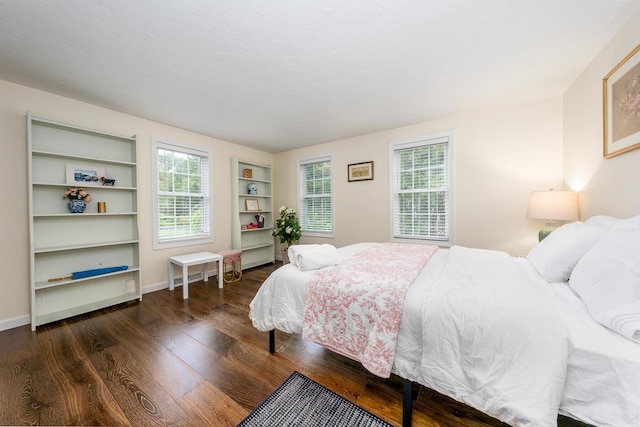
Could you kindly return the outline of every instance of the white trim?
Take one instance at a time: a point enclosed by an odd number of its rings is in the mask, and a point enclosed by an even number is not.
[[[442,132],[431,134],[425,135],[418,137],[394,141],[390,141],[391,153],[396,149],[402,149],[418,147],[424,145],[431,145],[448,142],[450,143],[453,139],[454,131],[450,131],[448,132]],[[424,143],[428,140],[427,144]]]
[[[142,294],[145,294],[168,289],[169,287],[169,281],[154,284],[150,284],[142,287]],[[203,272],[198,272],[188,276],[189,278],[188,280],[189,284],[200,281],[204,279]],[[182,279],[181,275],[175,277],[174,282],[174,287],[182,286]],[[210,278],[218,275],[218,271],[217,266],[214,270],[208,269],[208,277]],[[211,264],[219,265],[217,262]]]
[[[143,295],[149,293],[158,291],[166,289],[168,289],[169,285],[167,280],[167,282],[165,282],[154,284],[147,285],[143,287],[142,288],[142,293]],[[180,277],[180,281],[181,283],[181,279]],[[176,284],[177,286],[177,281]]]
[[[332,155],[328,154],[323,154],[325,155],[320,155],[311,157],[303,158],[298,160],[298,166],[306,164],[322,162],[323,161],[330,161],[332,164]]]
[[[22,326],[29,325],[31,319],[29,314],[24,315],[8,319],[0,320],[0,331],[3,331],[11,329]]]

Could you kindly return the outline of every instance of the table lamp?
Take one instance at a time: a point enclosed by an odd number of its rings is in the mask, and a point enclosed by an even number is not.
[[[535,191],[531,193],[529,200],[527,217],[531,219],[543,219],[547,221],[545,227],[539,231],[539,241],[541,241],[553,231],[557,226],[555,220],[568,221],[575,221],[579,219],[577,193],[572,191],[556,191],[552,189],[547,191]]]

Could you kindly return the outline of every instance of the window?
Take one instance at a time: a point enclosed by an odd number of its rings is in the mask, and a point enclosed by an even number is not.
[[[452,134],[445,133],[407,141],[390,143],[391,196],[392,240],[411,239],[429,241],[439,244],[451,244],[452,240],[450,227],[451,219],[451,167],[450,158]]]
[[[310,236],[321,236],[326,237],[332,235],[333,229],[332,194],[332,164],[331,157],[325,155],[325,157],[310,159],[299,161],[299,177],[298,181],[299,187],[299,217],[303,235]]]
[[[153,140],[152,147],[153,153],[154,197],[154,249],[175,246],[181,246],[199,244],[212,242],[211,194],[209,151],[193,149],[164,142]]]

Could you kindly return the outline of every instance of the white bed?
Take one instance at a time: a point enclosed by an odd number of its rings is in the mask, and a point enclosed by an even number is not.
[[[507,253],[457,247],[438,250],[414,280],[405,297],[392,372],[403,378],[419,383],[467,404],[512,425],[523,426],[555,425],[558,413],[595,425],[640,427],[640,345],[595,322],[582,301],[566,281],[550,283],[538,273],[550,259],[552,268],[566,267],[566,259],[554,252],[559,248],[532,253],[530,259],[510,257]],[[261,331],[279,330],[289,333],[301,333],[307,287],[314,274],[322,274],[322,269],[302,271],[291,263],[275,271],[263,284],[251,304],[250,316],[254,326]],[[345,260],[373,245],[362,243],[338,249],[340,259]],[[576,257],[571,248],[570,272],[582,256]]]
[[[569,358],[567,375],[564,392],[560,407],[560,413],[591,424],[601,426],[640,426],[640,345],[612,332],[601,325],[593,321],[580,298],[565,283],[553,287],[557,296],[563,318],[569,327],[573,349]]]

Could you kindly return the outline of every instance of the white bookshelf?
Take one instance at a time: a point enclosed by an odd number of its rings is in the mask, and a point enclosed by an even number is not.
[[[141,289],[137,201],[136,138],[105,133],[33,117],[27,114],[28,127],[29,230],[30,234],[31,329],[40,325],[124,302],[141,299]],[[99,182],[81,184],[67,183],[67,169],[69,165],[105,170],[105,177],[117,180],[114,186],[102,186]],[[66,200],[61,196],[70,187],[84,187],[92,198],[84,213],[76,214],[69,213]],[[126,270],[75,280],[69,279],[50,281],[50,279],[71,276],[73,272],[126,265]],[[106,213],[98,213],[97,202],[106,202]]]
[[[232,208],[232,243],[233,249],[242,250],[242,268],[246,269],[265,264],[274,262],[274,237],[272,236],[274,220],[272,193],[272,173],[271,166],[232,158],[231,162]],[[257,223],[255,216],[259,211],[247,211],[246,206],[246,199],[257,200],[261,212],[265,217],[264,228],[245,229],[241,226],[251,223]],[[258,188],[257,195],[248,194],[248,186],[254,182]],[[252,177],[248,178],[243,172],[250,168]]]

